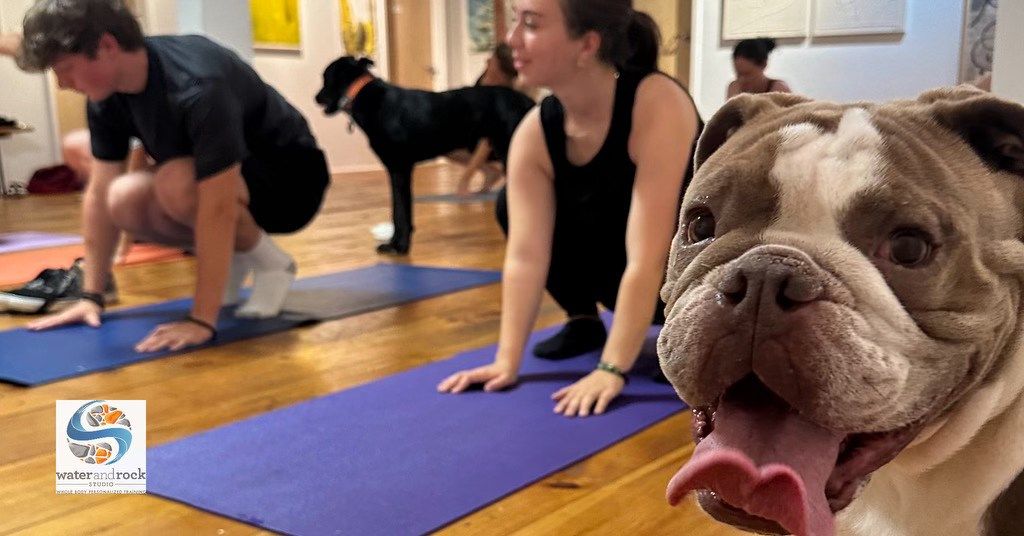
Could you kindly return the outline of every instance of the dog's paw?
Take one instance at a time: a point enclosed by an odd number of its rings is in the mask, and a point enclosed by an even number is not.
[[[389,242],[377,246],[376,250],[378,254],[387,255],[407,255],[410,248],[409,244],[401,244],[393,242]]]

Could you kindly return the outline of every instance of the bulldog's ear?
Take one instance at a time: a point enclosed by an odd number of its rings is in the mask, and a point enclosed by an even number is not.
[[[767,94],[742,94],[732,98],[717,112],[706,125],[698,143],[695,158],[695,170],[699,168],[715,151],[719,149],[736,130],[760,115],[811,101],[811,99],[794,94],[776,93]]]
[[[1024,175],[1024,106],[1000,98],[971,86],[962,85],[957,87],[936,89],[924,93],[917,100],[930,106],[930,113],[940,124],[962,137],[986,163],[998,170]]]
[[[363,57],[358,60],[357,64],[362,67],[367,68],[368,68],[375,65],[374,61],[372,59],[365,57]]]

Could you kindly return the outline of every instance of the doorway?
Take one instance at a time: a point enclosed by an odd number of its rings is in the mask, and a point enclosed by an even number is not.
[[[634,5],[635,9],[649,13],[658,25],[662,36],[661,55],[659,62],[660,70],[676,78],[685,85],[689,87],[690,75],[690,48],[692,16],[692,0],[635,0]]]
[[[390,82],[403,87],[427,90],[433,90],[436,70],[433,64],[431,29],[431,2],[424,0],[387,0],[387,17],[388,57]]]

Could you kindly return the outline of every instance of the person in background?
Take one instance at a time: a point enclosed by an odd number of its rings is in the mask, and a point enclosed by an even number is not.
[[[467,150],[456,151],[448,155],[450,159],[465,166],[458,183],[457,194],[464,197],[470,194],[470,183],[478,170],[484,173],[484,182],[477,194],[489,192],[500,186],[504,178],[504,171],[494,156],[487,140],[481,139],[472,153]],[[498,86],[511,88],[524,93],[536,100],[534,93],[519,84],[518,72],[514,65],[511,47],[505,43],[499,43],[487,60],[484,71],[475,83],[476,86]]]
[[[0,55],[7,56],[13,58],[17,58],[21,45],[22,37],[20,33],[6,33],[4,34],[0,34]]]
[[[83,128],[70,131],[62,137],[61,148],[64,165],[71,169],[80,184],[86,184],[91,173],[94,162],[89,131]],[[0,55],[10,57],[17,60],[21,49],[22,37],[20,33],[0,34]],[[148,156],[140,144],[134,142],[127,164],[127,171],[132,172],[144,169],[150,165]],[[116,247],[115,262],[120,264],[124,262],[134,243],[131,233],[123,232]]]
[[[736,79],[730,83],[727,89],[727,99],[742,93],[764,93],[773,92],[792,93],[791,89],[786,82],[778,79],[769,78],[765,73],[770,53],[775,49],[776,43],[774,39],[762,38],[741,40],[735,47],[733,53],[733,65],[736,75]]]
[[[95,160],[92,154],[91,145],[91,138],[88,130],[83,128],[70,131],[62,137],[62,153],[64,164],[74,172],[80,184],[86,184],[90,176]],[[145,170],[153,165],[145,150],[137,140],[133,140],[127,163],[127,173]],[[122,231],[116,250],[114,258],[116,264],[122,264],[126,262],[128,255],[135,243],[135,239],[131,233]]]
[[[982,74],[977,78],[968,83],[974,86],[983,91],[990,92],[992,91],[992,72],[987,72]]]

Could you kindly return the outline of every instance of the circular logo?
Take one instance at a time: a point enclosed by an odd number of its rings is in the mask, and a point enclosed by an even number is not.
[[[86,463],[98,465],[110,465],[116,463],[128,450],[132,442],[131,425],[127,415],[117,408],[104,401],[96,400],[83,405],[74,414],[68,423],[66,431],[69,447],[74,456]]]

